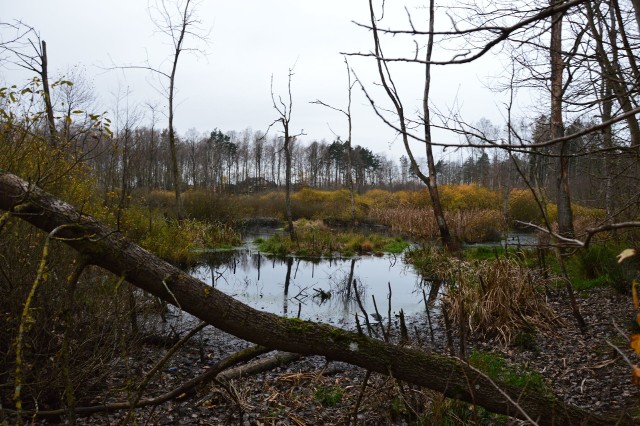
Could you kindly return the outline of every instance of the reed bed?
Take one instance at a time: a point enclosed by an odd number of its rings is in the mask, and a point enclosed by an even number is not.
[[[542,290],[546,281],[534,270],[520,265],[516,260],[509,258],[500,258],[495,260],[470,262],[462,260],[453,259],[443,265],[443,270],[439,272],[439,276],[447,277],[443,298],[444,307],[452,320],[458,324],[463,323],[469,337],[497,338],[501,343],[508,345],[526,334],[551,331],[560,321],[547,302]]]

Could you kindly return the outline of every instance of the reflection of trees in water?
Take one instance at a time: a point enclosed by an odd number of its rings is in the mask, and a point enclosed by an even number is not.
[[[224,279],[224,275],[227,270],[231,270],[235,271],[236,265],[236,252],[228,252],[222,251],[218,252],[207,253],[205,262],[209,268],[211,279],[211,286],[216,288],[216,284],[219,279]]]
[[[206,253],[199,263],[206,273],[208,282],[210,275],[211,285],[221,289],[234,297],[247,298],[260,304],[261,309],[270,306],[277,312],[293,317],[297,314],[306,317],[313,315],[328,315],[330,319],[342,323],[353,323],[356,314],[362,322],[365,314],[370,321],[375,310],[372,304],[372,294],[375,294],[381,315],[387,323],[387,316],[393,321],[394,313],[389,311],[388,295],[377,294],[377,286],[381,285],[378,275],[371,276],[372,271],[369,267],[371,260],[358,258],[350,259],[311,259],[291,257],[280,258],[261,254],[254,250],[248,250]],[[421,303],[423,287],[429,296],[430,284],[417,280],[413,286],[413,290],[405,288],[401,293],[405,296],[407,290],[414,293],[417,299]],[[379,259],[383,268],[400,269],[399,257],[387,257]]]
[[[339,277],[335,281],[331,283],[332,292],[339,301],[342,307],[342,313],[345,317],[357,309],[358,305],[363,304],[358,302],[359,298],[361,302],[366,297],[367,293],[367,286],[354,274],[357,259],[353,258],[350,262],[350,267],[347,273]]]
[[[253,253],[250,255],[251,259],[251,263],[253,267],[257,272],[257,279],[259,282],[260,278],[260,274],[262,262],[262,255],[259,253]]]
[[[423,296],[426,297],[425,302],[430,304],[434,304],[440,294],[440,290],[442,286],[443,281],[436,278],[423,278],[418,281],[417,287],[417,291],[423,294],[427,293],[429,297]]]
[[[286,265],[287,265],[284,285],[283,306],[283,314],[286,316],[288,312],[288,300],[289,288],[291,280],[291,272],[294,259],[290,256],[286,261]]]

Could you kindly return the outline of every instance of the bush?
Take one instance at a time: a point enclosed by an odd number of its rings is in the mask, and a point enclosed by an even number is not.
[[[517,229],[523,229],[528,227],[517,222],[532,223],[539,224],[543,219],[539,206],[530,190],[518,189],[514,189],[509,193],[508,208],[508,216],[510,221],[509,225]]]
[[[328,219],[346,223],[351,221],[352,217],[351,210],[351,196],[349,190],[327,191],[323,191],[305,188],[293,194],[292,195],[292,215],[294,220],[303,219],[313,220],[314,219]],[[368,208],[366,204],[358,200],[358,196],[354,194],[356,198],[356,220],[362,220]]]
[[[443,185],[438,188],[443,209],[451,211],[458,210],[468,210],[489,209],[500,210],[501,203],[499,194],[487,188],[476,185]]]
[[[183,206],[187,217],[201,221],[216,223],[234,224],[247,217],[251,216],[251,211],[242,203],[243,197],[203,190],[188,190],[183,195]]]

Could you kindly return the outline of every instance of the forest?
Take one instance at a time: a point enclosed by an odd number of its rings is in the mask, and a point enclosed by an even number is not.
[[[215,130],[178,132],[175,121],[182,60],[194,50],[189,43],[206,38],[199,28],[201,1],[159,0],[152,4],[159,36],[168,39],[168,58],[160,65],[117,65],[116,72],[147,71],[162,81],[162,105],[131,106],[126,98],[110,111],[97,110],[92,86],[82,73],[52,73],[45,34],[23,20],[0,18],[0,70],[18,67],[30,77],[0,86],[0,424],[350,424],[475,425],[640,424],[640,298],[638,294],[640,177],[640,0],[469,1],[454,7],[427,0],[419,12],[407,8],[404,26],[388,25],[386,11],[400,6],[371,0],[364,4],[369,20],[354,23],[370,40],[359,52],[344,52],[346,105],[336,106],[314,99],[320,111],[336,112],[347,125],[345,134],[318,140],[296,128],[295,65],[288,70],[286,91],[279,93],[270,82],[272,121],[261,130],[221,131],[225,123],[211,123]],[[438,69],[476,62],[493,53],[508,61],[493,88],[502,95],[503,121],[466,121],[455,111],[445,111],[432,96]],[[358,92],[379,121],[394,132],[397,158],[353,137],[352,97]],[[377,261],[385,272],[399,265],[412,279],[373,286]],[[526,115],[516,108],[519,92],[534,93],[540,103]],[[257,269],[259,294],[252,300],[250,277],[232,287],[237,272]],[[407,94],[401,70],[417,69],[424,79]],[[377,78],[373,84],[360,78],[351,63],[364,60]],[[403,51],[390,48],[400,40],[407,46]],[[284,277],[268,275],[277,269]]]

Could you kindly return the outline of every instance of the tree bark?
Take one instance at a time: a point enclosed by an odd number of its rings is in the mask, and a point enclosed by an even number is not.
[[[295,232],[293,223],[291,203],[291,171],[292,163],[291,152],[292,138],[289,133],[289,125],[288,120],[283,119],[284,131],[284,143],[285,165],[285,213],[288,226],[289,235],[292,241],[295,239]]]
[[[64,225],[55,235],[71,247],[84,255],[89,262],[125,278],[132,284],[175,305],[219,329],[241,338],[269,348],[307,355],[321,355],[333,360],[342,361],[410,383],[432,389],[450,397],[482,406],[490,411],[519,418],[526,418],[525,413],[541,425],[576,424],[604,425],[625,423],[625,419],[603,417],[563,403],[556,398],[532,390],[494,381],[457,359],[390,344],[324,324],[280,317],[254,309],[211,287],[151,254],[113,230],[42,190],[9,173],[0,173],[0,209],[7,211],[46,232]]]
[[[550,76],[551,92],[550,121],[550,138],[554,139],[564,136],[564,130],[562,113],[563,85],[562,33],[563,13],[559,12],[553,15],[552,19],[550,49],[550,60],[551,72]],[[560,235],[570,238],[574,237],[573,218],[569,186],[569,159],[566,154],[568,142],[562,142],[557,144],[555,148],[556,160],[558,165],[556,185],[557,219]],[[563,0],[551,0],[551,7],[559,4]]]
[[[46,43],[43,39],[41,42],[41,68],[40,75],[43,87],[43,97],[44,101],[50,140],[50,144],[55,148],[58,144],[58,136],[56,127],[51,95],[50,90],[48,74],[48,60],[46,47]]]

